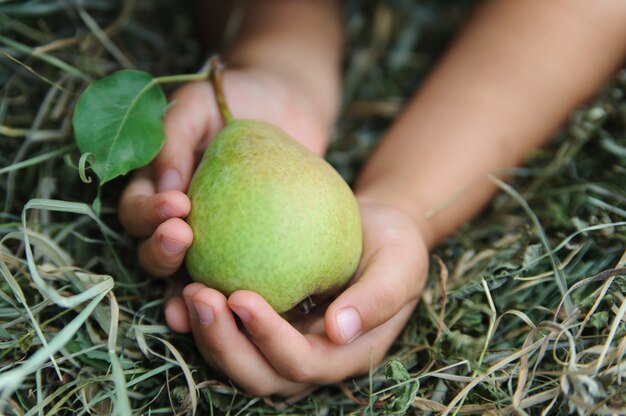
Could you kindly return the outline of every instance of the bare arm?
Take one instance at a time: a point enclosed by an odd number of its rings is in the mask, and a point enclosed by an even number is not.
[[[339,1],[334,0],[301,0],[295,1],[273,0],[250,0],[245,3],[240,28],[232,49],[227,55],[228,63],[236,67],[254,67],[266,69],[296,83],[313,103],[311,110],[324,126],[329,127],[334,121],[338,107],[340,88],[340,65],[343,40],[343,31]]]
[[[413,311],[427,275],[426,244],[430,247],[478,211],[495,190],[484,176],[518,164],[530,149],[546,141],[575,105],[593,93],[618,66],[626,46],[626,3],[621,0],[534,0],[514,1],[488,0],[380,144],[360,176],[356,187],[363,219],[364,253],[356,280],[320,316],[312,316],[310,322],[285,322],[258,294],[241,290],[228,297],[197,283],[187,286],[182,296],[169,300],[165,313],[172,328],[184,332],[191,329],[207,362],[221,370],[242,388],[257,395],[302,393],[313,384],[331,383],[364,371],[380,362]],[[339,10],[333,0],[249,0],[244,25],[228,58],[237,69],[224,77],[226,94],[234,114],[261,118],[274,122],[302,140],[310,126],[319,125],[322,133],[331,123],[336,110],[339,56],[341,39]],[[161,198],[168,203],[185,187],[192,172],[187,168],[177,194],[157,193],[149,179],[137,180],[126,194],[128,217],[144,224],[136,235],[147,238],[142,247],[143,261],[165,276],[178,268],[185,250],[172,255],[159,250],[159,243],[181,231],[190,232],[180,218],[149,218],[141,212],[156,212]],[[183,87],[166,121],[168,140],[155,170],[162,172],[189,158],[201,138],[215,125],[217,112],[207,108],[213,93],[204,83]],[[288,91],[299,90],[310,103],[298,108],[313,118],[308,124],[298,124],[290,100],[284,101],[278,113],[271,111],[281,94],[257,76],[259,70],[285,81]],[[241,332],[232,313],[237,314],[247,330]],[[427,216],[430,209],[443,206],[435,216]],[[312,137],[309,146],[322,142]]]
[[[543,0],[507,1],[490,0],[483,4],[449,52],[388,133],[363,171],[358,182],[358,194],[365,200],[383,201],[407,213],[420,224],[429,247],[479,211],[494,191],[494,185],[487,180],[486,174],[500,172],[519,163],[531,149],[545,142],[575,107],[597,90],[618,67],[626,51],[626,2],[610,0],[591,2],[583,0]]]

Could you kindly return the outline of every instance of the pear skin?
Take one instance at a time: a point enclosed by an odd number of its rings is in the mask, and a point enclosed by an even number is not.
[[[275,126],[261,121],[236,119],[228,122],[226,126],[209,145],[192,179],[188,193],[193,207],[187,220],[194,232],[194,240],[186,256],[186,266],[192,279],[220,291],[227,296],[239,289],[256,291],[279,313],[286,313],[310,296],[330,293],[343,287],[355,273],[362,251],[362,232],[359,210],[353,193],[341,176],[322,158],[316,155]]]

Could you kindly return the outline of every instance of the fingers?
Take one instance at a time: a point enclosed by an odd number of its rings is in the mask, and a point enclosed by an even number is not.
[[[325,314],[325,325],[328,336],[334,343],[343,344],[352,342],[360,336],[392,318],[404,307],[418,298],[425,283],[428,268],[426,250],[420,239],[409,236],[382,245],[367,258],[361,275],[355,283],[349,287],[330,305]]]
[[[173,274],[182,264],[187,248],[191,245],[193,234],[190,227],[182,219],[190,213],[191,205],[188,197],[180,191],[168,191],[156,194],[148,169],[143,169],[136,174],[124,191],[120,201],[120,220],[122,224],[130,234],[140,238],[148,238],[141,243],[138,250],[139,262],[147,272],[156,276],[167,276]]]
[[[161,277],[173,274],[181,265],[184,259],[185,254],[192,242],[193,238],[192,230],[186,222],[179,218],[170,218],[158,226],[151,237],[141,243],[138,250],[138,256],[140,264],[148,273]]]
[[[186,305],[182,296],[173,296],[166,301],[164,312],[167,325],[174,331],[181,333],[188,333],[190,330],[189,314]]]
[[[189,280],[180,276],[176,276],[176,278],[170,280],[165,294],[165,303],[164,312],[167,325],[174,331],[181,333],[188,333],[190,330],[189,315],[187,307],[182,296],[182,294],[185,284],[189,282]]]
[[[370,361],[370,357],[373,353],[375,359],[380,359],[394,337],[388,337],[382,342],[378,337],[382,332],[361,339],[359,343],[341,346],[335,344],[322,334],[302,334],[276,313],[266,301],[256,293],[248,291],[238,291],[231,295],[227,304],[240,318],[253,342],[279,374],[289,380],[307,384],[327,384],[340,381],[349,376],[367,371]]]
[[[121,223],[128,232],[135,237],[144,238],[150,236],[161,223],[171,218],[184,218],[190,213],[191,205],[188,197],[180,191],[168,191],[156,194],[153,181],[147,168],[136,173],[121,196],[119,210]]]
[[[314,366],[312,362],[304,363],[301,357],[309,357],[313,353],[311,345],[307,339],[303,336],[285,320],[276,313],[263,298],[254,292],[246,291],[239,291],[231,295],[228,301],[228,305],[239,317],[255,343],[267,359],[275,365],[278,372],[289,379],[301,382],[308,382],[321,383],[321,380],[315,379],[314,375],[321,372],[319,367]]]
[[[201,284],[193,283],[185,288],[183,295],[189,311],[192,331],[199,349],[206,361],[226,374],[238,385],[249,393],[258,396],[266,396],[277,393],[288,396],[299,392],[309,387],[301,384],[292,382],[280,376],[268,362],[246,335],[240,331],[224,296],[220,293]]]
[[[186,191],[192,175],[195,163],[195,156],[202,141],[206,140],[215,130],[215,125],[220,124],[220,117],[215,106],[212,90],[209,84],[205,82],[197,82],[188,84],[178,89],[172,98],[172,104],[164,118],[166,138],[167,138],[161,150],[153,162],[154,176],[157,191],[162,192],[168,190]]]
[[[366,372],[380,361],[410,316],[413,305],[407,305],[394,317],[349,345],[337,345],[322,334],[303,334],[299,332],[272,310],[270,306],[256,293],[247,291],[236,292],[227,300],[222,294],[199,283],[193,283],[185,288],[183,294],[190,316],[191,328],[198,347],[204,358],[209,364],[223,372],[248,393],[259,396],[274,394],[292,396],[319,384],[326,384],[340,381],[349,376]],[[245,333],[240,330],[233,315],[233,310],[239,316],[245,328]]]

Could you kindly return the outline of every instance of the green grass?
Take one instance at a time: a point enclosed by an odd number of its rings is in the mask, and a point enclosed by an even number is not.
[[[116,204],[126,179],[116,180],[102,190],[100,216],[95,215],[96,186],[79,181],[78,158],[69,122],[76,99],[89,81],[120,68],[132,66],[159,76],[199,70],[205,56],[195,37],[189,12],[173,2],[107,2],[94,0],[59,2],[0,2],[0,297],[0,414],[142,414],[381,414],[406,411],[415,414],[569,414],[626,412],[625,368],[621,366],[626,349],[625,300],[626,232],[626,70],[622,70],[604,90],[573,114],[549,146],[532,154],[525,166],[515,170],[485,211],[433,251],[430,281],[418,308],[390,352],[384,365],[365,376],[322,388],[296,403],[248,397],[203,364],[190,337],[171,333],[165,325],[162,310],[166,283],[147,278],[135,264],[135,245],[116,222]],[[421,4],[400,0],[352,5],[348,23],[349,49],[345,62],[344,109],[328,158],[349,181],[385,129],[449,41],[473,3],[465,2]]]

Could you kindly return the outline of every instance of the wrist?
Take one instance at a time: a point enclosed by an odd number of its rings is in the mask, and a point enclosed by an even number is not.
[[[308,101],[311,113],[328,129],[333,124],[339,107],[340,95],[340,70],[343,33],[340,8],[338,0],[294,0],[290,1],[276,0],[250,0],[242,2],[241,17],[238,30],[231,48],[226,54],[226,60],[230,67],[258,69],[279,79]]]
[[[391,209],[408,218],[415,224],[421,235],[425,245],[429,250],[438,242],[438,238],[432,224],[428,219],[428,212],[427,208],[418,206],[419,204],[407,199],[391,197],[382,192],[380,192],[374,187],[359,187],[355,192],[356,198],[360,207],[368,206],[383,207],[387,209]]]
[[[305,109],[311,117],[317,121],[327,132],[334,123],[339,109],[340,93],[340,76],[338,68],[335,72],[329,68],[324,71],[313,71],[303,70],[300,64],[296,62],[290,57],[283,57],[278,54],[265,54],[255,51],[248,54],[232,55],[227,56],[227,63],[230,68],[252,72],[258,77],[266,81],[278,83],[284,87],[285,93],[289,95],[289,100],[297,106]]]

